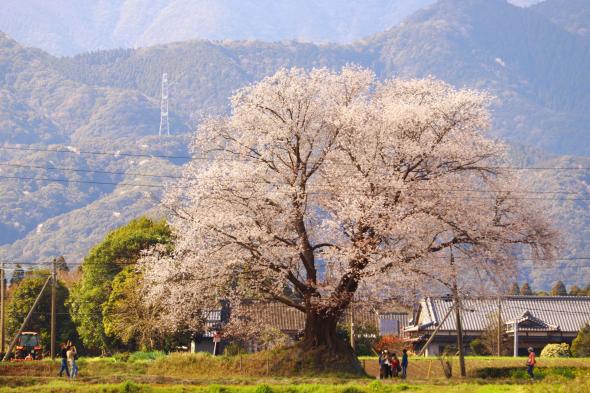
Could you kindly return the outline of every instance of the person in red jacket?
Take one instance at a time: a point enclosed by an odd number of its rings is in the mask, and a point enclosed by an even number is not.
[[[401,369],[400,362],[396,354],[397,353],[392,353],[391,367],[392,377],[397,377]]]
[[[534,368],[536,364],[535,353],[533,348],[529,346],[528,350],[529,354],[527,362],[527,372],[530,377],[532,382],[534,382]]]

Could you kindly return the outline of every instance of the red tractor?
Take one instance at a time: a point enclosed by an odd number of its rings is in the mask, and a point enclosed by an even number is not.
[[[39,334],[36,332],[21,332],[16,342],[14,360],[42,360],[42,347],[41,347]]]

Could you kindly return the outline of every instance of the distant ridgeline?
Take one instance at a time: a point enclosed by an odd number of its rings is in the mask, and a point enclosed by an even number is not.
[[[587,27],[589,2],[552,0],[531,8],[518,8],[500,0],[444,0],[417,12],[396,27],[352,44],[336,44],[190,41],[145,48],[99,51],[60,59],[37,49],[26,48],[0,32],[0,144],[35,144],[42,148],[61,149],[70,145],[87,152],[129,152],[141,155],[73,154],[42,151],[0,150],[0,242],[5,258],[32,262],[63,254],[69,262],[78,260],[111,229],[147,212],[156,215],[163,184],[180,175],[180,166],[187,157],[190,134],[204,115],[227,113],[229,96],[237,89],[271,74],[281,67],[340,67],[350,62],[372,68],[381,78],[435,76],[458,86],[486,89],[496,96],[493,134],[514,144],[514,165],[538,168],[522,172],[532,191],[568,191],[572,194],[530,194],[543,199],[547,210],[563,233],[563,257],[589,256],[590,196],[586,196],[590,179],[590,141],[587,126],[590,122],[590,44]],[[590,281],[590,260],[564,259],[556,270],[523,267],[521,281],[528,281],[539,290],[548,290],[559,278],[568,285],[586,286]],[[167,72],[169,79],[171,137],[158,138],[162,73]],[[60,181],[30,181],[33,177]]]

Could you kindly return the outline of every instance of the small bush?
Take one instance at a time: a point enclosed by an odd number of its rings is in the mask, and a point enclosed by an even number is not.
[[[226,387],[219,385],[215,384],[211,384],[208,389],[209,393],[227,393],[228,389]]]
[[[125,381],[122,385],[120,390],[124,393],[139,393],[143,391],[143,389],[138,385],[133,382],[129,381]]]
[[[490,354],[487,351],[486,347],[481,339],[477,338],[473,340],[469,343],[471,351],[474,355],[486,355]]]
[[[365,393],[361,389],[355,386],[345,386],[341,393]]]
[[[570,349],[569,345],[565,343],[559,344],[547,344],[543,349],[540,356],[543,357],[570,357]]]
[[[383,391],[384,387],[384,386],[382,382],[378,380],[375,380],[373,381],[367,385],[367,388],[372,392],[378,393]]]
[[[156,351],[144,352],[138,351],[140,352],[135,352],[129,355],[127,361],[132,363],[139,362],[147,362],[155,360],[159,358],[165,357],[166,355],[165,353],[161,351]]]
[[[243,347],[236,343],[231,343],[227,345],[226,345],[224,349],[224,355],[227,356],[235,356],[248,353]]]
[[[112,356],[115,361],[118,362],[126,362],[129,360],[130,354],[127,352],[119,352],[121,353],[117,353]]]
[[[273,393],[273,391],[271,387],[265,384],[261,384],[263,385],[258,385],[255,390],[255,393]]]
[[[379,338],[374,347],[379,353],[385,349],[386,349],[390,352],[395,352],[399,354],[404,349],[410,346],[409,342],[402,338],[395,336],[384,336]]]
[[[577,336],[574,340],[572,344],[571,350],[573,355],[577,357],[585,357],[590,356],[590,324],[585,324],[579,332]]]

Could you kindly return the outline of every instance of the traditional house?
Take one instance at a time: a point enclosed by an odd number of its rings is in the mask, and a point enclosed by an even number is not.
[[[190,348],[190,352],[208,352],[215,355],[223,352],[224,343],[220,335],[224,325],[229,318],[229,309],[226,303],[224,303],[221,308],[208,310],[204,311],[205,327],[204,331],[194,336],[191,342]]]
[[[344,326],[349,326],[358,332],[361,327],[373,331],[375,335],[403,335],[403,327],[407,324],[410,314],[409,309],[396,305],[380,310],[361,304],[355,304],[353,308],[349,307],[344,313],[341,322]],[[302,338],[305,325],[305,314],[298,310],[277,302],[253,302],[245,306],[244,313],[252,320],[277,329],[287,336],[294,342]],[[210,310],[205,313],[206,319],[206,332],[196,335],[191,345],[191,352],[208,352],[213,353],[214,347],[218,355],[226,342],[223,340],[216,346],[214,340],[214,332],[223,331],[223,327],[228,321],[232,312],[231,305],[227,305],[218,309]],[[253,342],[248,349],[252,351],[262,350]]]
[[[571,343],[583,326],[590,321],[590,297],[559,296],[551,297],[525,296],[511,296],[499,298],[462,299],[460,312],[463,331],[464,343],[466,348],[473,339],[478,338],[493,325],[501,322],[503,331],[511,337],[513,343],[516,330],[518,354],[525,355],[528,347],[532,347],[539,353],[544,346],[550,343]],[[450,311],[454,301],[449,297],[429,297],[422,300],[413,319],[404,330],[408,334],[415,340],[417,348],[423,346],[438,327],[437,333],[426,349],[426,356],[442,354],[446,348],[456,347],[457,324],[454,311]]]

